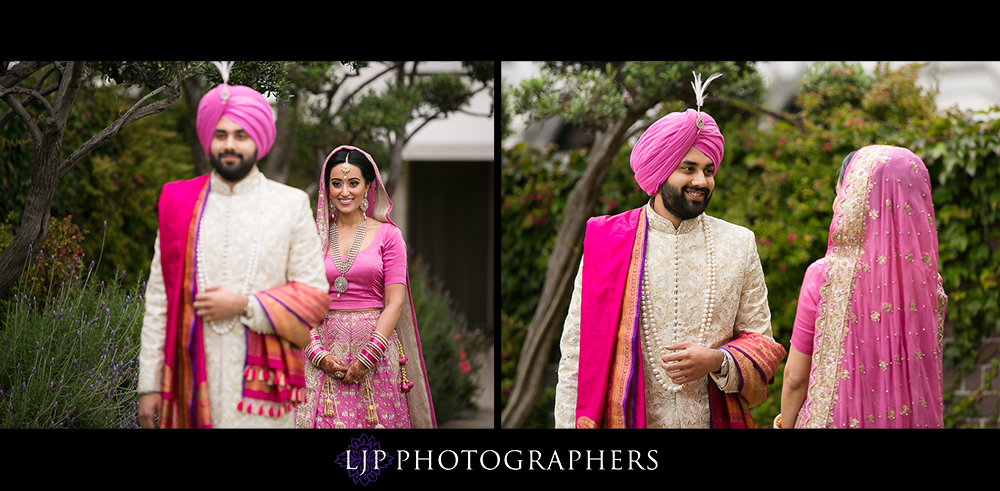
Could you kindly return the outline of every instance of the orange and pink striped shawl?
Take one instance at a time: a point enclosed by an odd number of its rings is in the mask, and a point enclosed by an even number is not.
[[[730,370],[736,370],[740,374],[741,385],[738,393],[723,393],[713,381],[708,384],[710,394],[711,428],[754,428],[755,424],[748,409],[762,403],[767,397],[767,386],[773,383],[773,377],[786,354],[784,347],[769,337],[757,333],[741,332],[731,341],[720,347],[731,355],[735,365]]]
[[[162,393],[161,428],[211,428],[211,419],[201,320],[195,313],[193,302],[197,291],[195,246],[197,241],[198,228],[210,190],[209,176],[205,175],[194,179],[169,183],[164,186],[158,205],[159,217],[160,256],[167,301],[167,319]],[[328,301],[326,293],[294,283],[256,294],[276,331],[276,335],[260,335],[247,330],[247,377],[240,409],[276,417],[304,398],[304,368],[298,349],[308,343],[310,328],[319,324],[326,312]],[[255,405],[251,401],[262,401]]]
[[[646,248],[646,208],[642,207],[614,216],[595,217],[588,221],[584,245],[583,283],[581,305],[581,322],[576,421],[576,428],[642,428],[646,427],[644,387],[640,345],[640,313],[641,287]],[[758,404],[766,398],[766,389],[785,353],[783,347],[766,336],[749,333],[742,333],[731,342],[721,347],[732,355],[743,380],[740,393],[723,393],[713,381],[709,381],[713,428],[754,427],[748,408]]]
[[[277,417],[294,409],[294,405],[305,401],[305,383],[304,363],[301,351],[310,341],[310,330],[321,323],[328,309],[329,299],[328,294],[297,282],[290,283],[254,294],[275,330],[275,335],[263,335],[247,329],[247,359],[244,374],[244,390],[243,399],[238,405],[238,409],[247,413]]]

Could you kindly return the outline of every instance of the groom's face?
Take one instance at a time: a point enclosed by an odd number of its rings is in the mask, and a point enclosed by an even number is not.
[[[665,208],[676,217],[685,220],[695,218],[705,211],[712,196],[714,185],[715,166],[711,159],[699,150],[692,147],[685,156],[660,189],[660,196]]]
[[[214,168],[224,180],[235,183],[243,179],[251,170],[257,159],[257,150],[254,141],[238,124],[224,116],[219,120],[212,139],[210,149],[210,160]]]

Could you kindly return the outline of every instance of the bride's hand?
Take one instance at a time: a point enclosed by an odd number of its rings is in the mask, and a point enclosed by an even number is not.
[[[336,372],[345,372],[349,369],[343,365],[341,361],[331,354],[327,354],[319,363],[319,367],[331,377],[337,378]]]
[[[368,374],[368,368],[356,358],[351,361],[351,362],[346,375],[343,379],[343,383],[358,383]]]

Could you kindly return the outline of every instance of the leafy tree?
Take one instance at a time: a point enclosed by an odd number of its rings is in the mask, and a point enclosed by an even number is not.
[[[469,101],[476,94],[493,88],[493,62],[462,62],[464,73],[422,73],[422,61],[359,61],[354,62],[303,62],[290,68],[290,86],[295,94],[295,106],[290,113],[295,119],[296,141],[310,141],[310,161],[317,161],[317,168],[336,145],[345,144],[364,146],[370,144],[387,149],[383,158],[378,156],[384,151],[375,147],[370,150],[377,162],[389,162],[382,170],[387,172],[386,188],[391,196],[402,169],[402,150],[412,137],[430,122],[458,112],[468,112]],[[406,128],[413,122],[419,123],[411,131]],[[376,82],[384,82],[384,87],[376,89]],[[480,116],[492,116],[492,110]],[[362,81],[354,87],[349,82]],[[314,182],[316,173],[310,176]]]

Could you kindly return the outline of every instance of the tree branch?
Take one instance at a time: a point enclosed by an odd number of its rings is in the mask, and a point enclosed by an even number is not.
[[[348,95],[341,99],[341,107],[354,97],[358,93],[364,88],[373,82],[378,79],[383,75],[395,69],[397,65],[395,64],[388,66],[388,67],[364,82]]]
[[[91,138],[74,151],[69,157],[59,165],[58,174],[61,179],[80,159],[95,148],[108,142],[124,127],[144,117],[161,112],[174,105],[179,100],[181,93],[179,87],[182,79],[176,78],[168,85],[162,86],[152,91],[137,102],[125,113],[103,130]],[[168,98],[143,106],[144,103],[165,90],[169,90]]]
[[[708,97],[707,100],[712,101],[713,100],[723,102],[749,112],[767,115],[790,124],[801,130],[805,130],[805,126],[800,116],[780,111],[776,111],[768,109],[758,104],[749,102],[743,100],[727,97]]]
[[[25,89],[20,89],[18,86],[1,92],[3,100],[10,106],[11,110],[4,115],[5,119],[8,114],[16,114],[24,122],[30,133],[35,141],[35,146],[39,145],[42,140],[41,130],[33,120],[31,116],[16,98],[11,94],[16,93],[27,93],[35,97],[35,92]],[[47,100],[41,97],[45,104],[48,111],[51,115],[52,109]],[[6,124],[5,120],[0,127]]]
[[[44,66],[53,62],[43,61],[34,61],[30,62],[21,62],[15,65],[10,69],[5,71],[0,78],[0,87],[10,87],[18,85],[19,83],[39,70]]]

